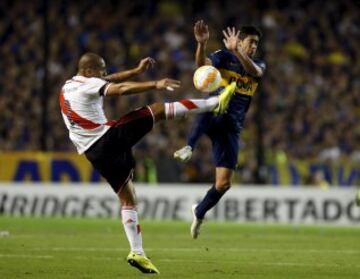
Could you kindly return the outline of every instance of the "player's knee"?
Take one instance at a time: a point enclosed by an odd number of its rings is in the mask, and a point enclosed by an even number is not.
[[[150,105],[150,108],[154,116],[156,122],[157,121],[165,119],[165,111],[164,104],[162,103],[152,103],[154,104]]]
[[[130,185],[126,185],[118,194],[119,199],[122,207],[135,207],[136,205],[136,198],[135,193],[131,187],[128,186]]]
[[[231,185],[231,181],[226,179],[220,179],[222,180],[217,180],[216,183],[215,187],[217,191],[224,193],[228,190],[230,189]]]

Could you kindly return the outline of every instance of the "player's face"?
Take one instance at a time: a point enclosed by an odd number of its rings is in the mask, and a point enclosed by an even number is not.
[[[99,62],[92,67],[85,70],[85,73],[87,77],[93,77],[102,78],[106,76],[107,74],[105,61],[102,58]]]
[[[244,39],[239,41],[239,44],[240,46],[243,50],[249,57],[253,57],[255,56],[259,41],[259,37],[256,35],[249,35],[244,38]]]

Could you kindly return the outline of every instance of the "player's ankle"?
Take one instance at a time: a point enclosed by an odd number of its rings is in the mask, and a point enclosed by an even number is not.
[[[146,256],[145,252],[142,250],[143,251],[137,250],[131,250],[131,253],[133,253],[140,256]]]

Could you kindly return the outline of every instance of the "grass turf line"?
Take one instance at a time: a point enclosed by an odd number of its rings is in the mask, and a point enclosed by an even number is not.
[[[142,225],[145,250],[159,269],[163,278],[277,278],[359,278],[360,268],[360,228],[315,226],[246,225],[231,223],[205,223],[199,239],[191,240],[189,232],[189,223],[168,221],[160,222],[145,221]],[[144,275],[127,264],[125,259],[129,249],[120,221],[105,219],[75,219],[0,217],[0,231],[9,233],[0,234],[0,278],[143,278],[150,275]]]

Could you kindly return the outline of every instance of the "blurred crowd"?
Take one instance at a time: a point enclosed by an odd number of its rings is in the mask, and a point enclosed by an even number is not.
[[[155,79],[169,77],[181,80],[183,86],[176,92],[149,92],[139,95],[105,100],[105,108],[108,118],[115,119],[137,107],[157,101],[168,101],[186,97],[202,97],[201,93],[195,91],[192,84],[192,75],[195,68],[194,61],[195,41],[193,35],[193,25],[196,20],[203,19],[208,23],[210,30],[209,52],[223,47],[221,31],[227,26],[256,25],[262,29],[264,36],[260,44],[259,57],[265,60],[268,68],[249,111],[241,138],[241,148],[237,180],[253,184],[258,166],[257,147],[261,139],[266,163],[300,160],[334,161],[346,159],[355,162],[360,162],[360,49],[358,45],[360,37],[360,9],[358,1],[221,1],[136,1],[48,1],[49,55],[49,88],[44,96],[42,89],[43,69],[43,1],[0,1],[0,53],[1,57],[0,68],[0,151],[32,150],[75,151],[70,141],[59,111],[58,94],[64,81],[75,74],[77,60],[81,54],[87,51],[95,52],[105,57],[109,73],[135,67],[142,57],[150,56],[157,60],[156,67],[139,76],[135,80]],[[173,122],[162,122],[134,149],[137,160],[136,180],[141,181],[192,182],[211,182],[214,176],[210,141],[205,137],[201,140],[191,162],[185,165],[179,164],[172,159],[173,152],[184,145],[193,120],[193,117]],[[262,138],[257,137],[258,113],[262,119]],[[47,106],[46,120],[43,119],[43,109]]]

